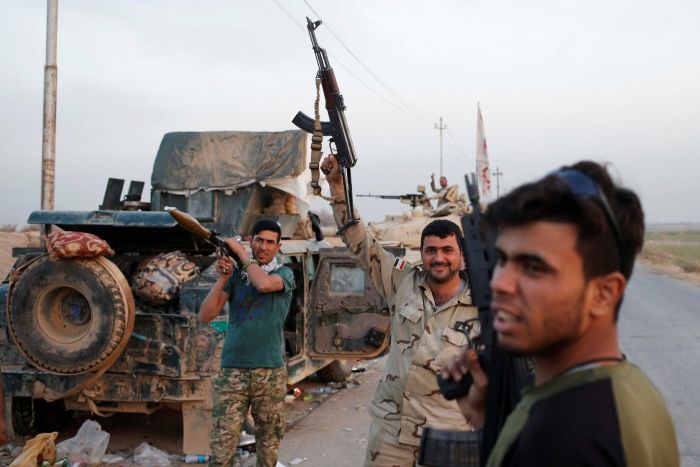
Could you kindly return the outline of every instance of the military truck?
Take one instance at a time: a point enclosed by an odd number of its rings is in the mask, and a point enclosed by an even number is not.
[[[373,285],[347,249],[313,239],[304,214],[308,204],[306,188],[307,146],[305,134],[300,131],[275,132],[171,132],[164,136],[153,165],[150,202],[141,201],[142,182],[132,182],[125,196],[121,197],[124,181],[110,178],[102,205],[95,211],[34,211],[27,222],[66,231],[87,232],[104,239],[115,252],[115,256],[50,260],[46,248],[16,249],[16,263],[0,287],[0,352],[8,428],[13,435],[56,429],[75,409],[105,416],[115,412],[152,413],[167,406],[181,410],[184,430],[182,451],[186,454],[209,453],[208,439],[213,395],[212,381],[217,372],[226,324],[227,305],[210,325],[197,319],[198,308],[216,279],[214,247],[180,227],[163,208],[170,205],[195,217],[205,227],[224,235],[247,234],[258,219],[275,219],[282,227],[283,244],[279,259],[294,271],[296,287],[284,331],[290,386],[317,371],[327,379],[346,377],[349,360],[380,356],[388,344],[388,309]],[[140,298],[134,287],[134,276],[154,254],[179,251],[199,269],[167,302],[155,305]]]

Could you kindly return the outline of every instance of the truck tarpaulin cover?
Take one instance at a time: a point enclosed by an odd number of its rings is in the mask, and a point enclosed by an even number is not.
[[[232,131],[210,132],[175,132],[165,134],[158,151],[154,164],[151,181],[153,189],[171,193],[188,195],[201,190],[222,190],[230,193],[254,183],[271,186],[294,195],[308,206],[309,198],[307,190],[310,174],[308,169],[306,134],[298,129],[278,132],[252,132]]]

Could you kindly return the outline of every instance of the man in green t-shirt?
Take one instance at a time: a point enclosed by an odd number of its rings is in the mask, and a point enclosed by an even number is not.
[[[660,393],[642,372],[625,358],[618,341],[617,319],[623,296],[644,237],[644,214],[638,197],[633,191],[616,185],[604,167],[589,160],[556,170],[538,181],[520,186],[490,205],[485,214],[486,221],[496,232],[496,264],[491,282],[494,325],[500,347],[514,354],[531,356],[535,369],[534,384],[523,391],[521,400],[508,417],[488,458],[487,466],[679,466],[679,453],[673,423]],[[443,368],[442,375],[459,381],[469,372],[474,381],[468,393],[458,401],[465,417],[477,428],[482,425],[490,407],[484,410],[489,379],[480,366],[475,350],[466,350]]]
[[[226,239],[227,244],[241,261],[241,268],[235,268],[232,258],[220,257],[216,265],[219,278],[201,305],[199,315],[201,320],[208,322],[217,317],[224,304],[228,301],[228,327],[221,358],[221,372],[215,383],[215,399],[210,444],[213,456],[211,466],[231,466],[243,422],[250,407],[255,424],[257,465],[274,467],[277,463],[279,444],[284,433],[285,422],[284,418],[287,375],[284,356],[283,325],[289,310],[294,283],[292,270],[278,263],[276,256],[281,246],[281,228],[275,221],[263,220],[255,224],[251,244],[252,257],[248,256],[241,243],[234,239]]]

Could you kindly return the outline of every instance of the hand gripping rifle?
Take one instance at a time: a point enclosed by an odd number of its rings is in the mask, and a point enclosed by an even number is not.
[[[354,215],[351,176],[350,169],[356,165],[355,151],[344,112],[346,108],[343,97],[340,93],[333,69],[329,63],[326,50],[320,47],[316,38],[315,29],[322,24],[321,20],[313,22],[307,16],[307,27],[318,66],[317,78],[317,91],[319,80],[322,85],[329,121],[321,123],[318,111],[318,99],[315,106],[316,114],[316,119],[312,119],[300,111],[296,115],[292,121],[297,127],[313,135],[312,140],[312,156],[309,166],[312,172],[312,180],[311,185],[316,195],[320,195],[321,191],[318,182],[318,173],[321,154],[321,144],[323,136],[331,136],[330,143],[335,145],[335,156],[341,168],[348,218],[347,223],[340,228],[338,233],[342,233],[347,227],[358,222]]]
[[[359,197],[371,197],[385,199],[396,199],[400,200],[403,204],[409,204],[413,208],[417,207],[418,205],[423,203],[427,198],[425,194],[419,193],[408,193],[410,194],[398,195],[384,195],[362,194],[356,195]]]
[[[169,213],[177,222],[182,228],[202,238],[217,248],[217,254],[231,257],[239,268],[242,263],[237,255],[233,252],[220,235],[213,231],[207,229],[203,226],[193,217],[187,213],[180,211],[174,207],[165,207],[165,211]],[[236,237],[239,242],[241,237]]]
[[[465,177],[472,210],[461,218],[464,240],[463,250],[468,273],[472,302],[477,307],[481,329],[480,335],[468,343],[478,350],[479,361],[488,378],[488,386],[484,427],[482,432],[453,432],[431,429],[424,429],[421,443],[419,464],[429,466],[456,467],[485,465],[505,420],[520,399],[520,390],[532,380],[525,358],[515,357],[504,352],[497,346],[497,336],[493,326],[494,315],[490,306],[492,296],[490,281],[495,265],[494,239],[492,233],[482,228],[478,189],[473,173],[470,179]],[[461,381],[447,380],[438,375],[438,383],[443,396],[449,401],[466,395],[473,383],[473,377],[468,373]]]

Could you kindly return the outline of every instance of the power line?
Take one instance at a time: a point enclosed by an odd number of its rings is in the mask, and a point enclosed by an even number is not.
[[[373,94],[397,110],[412,118],[431,121],[424,116],[410,109],[407,109],[396,104],[376,90],[367,83],[355,73],[332,53],[328,53],[332,58],[334,62],[342,68]],[[272,0],[279,9],[298,27],[304,32],[308,32],[306,28],[300,25],[292,15],[276,0]]]
[[[452,141],[454,145],[458,150],[465,158],[468,162],[469,161],[469,157],[467,155],[462,149],[456,139],[451,130],[448,127],[447,132],[448,136]]]
[[[419,115],[426,120],[434,122],[437,116],[435,115],[417,108],[406,99],[393,90],[390,86],[385,83],[351,50],[333,30],[328,24],[324,22],[328,31],[340,44],[365,70],[381,86],[396,99],[402,102],[407,109]],[[315,16],[321,19],[321,15],[313,8],[307,0],[302,0]]]

